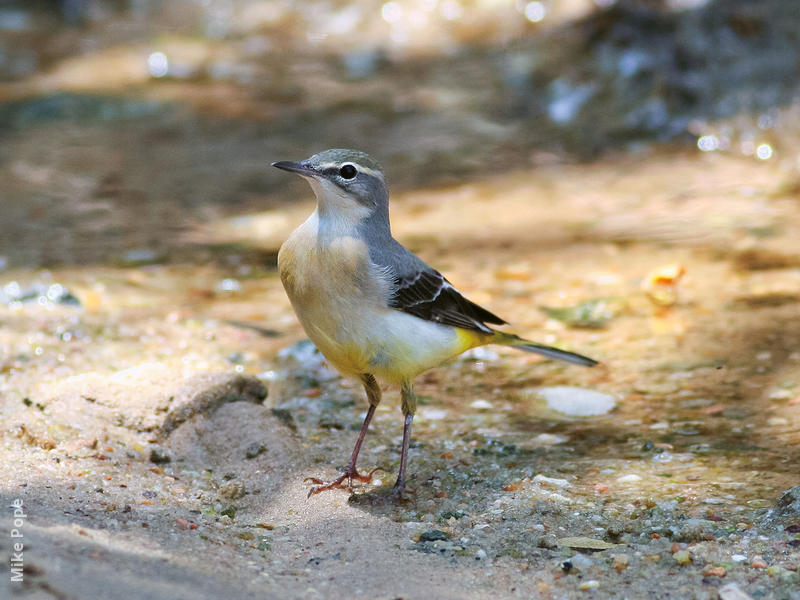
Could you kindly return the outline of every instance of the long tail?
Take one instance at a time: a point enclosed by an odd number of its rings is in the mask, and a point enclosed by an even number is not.
[[[559,360],[583,366],[594,366],[598,364],[598,361],[579,354],[540,344],[521,338],[513,334],[500,332],[496,332],[490,343],[492,343],[514,347],[524,351],[538,354],[551,359]]]

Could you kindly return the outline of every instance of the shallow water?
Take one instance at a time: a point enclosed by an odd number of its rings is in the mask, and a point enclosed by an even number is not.
[[[795,480],[800,448],[797,315],[800,284],[797,205],[791,197],[774,197],[776,168],[744,159],[665,155],[637,164],[628,159],[585,167],[554,166],[538,172],[519,172],[479,184],[402,193],[395,201],[393,217],[399,235],[430,262],[441,267],[464,293],[508,318],[522,335],[568,347],[601,360],[594,370],[562,365],[504,349],[471,355],[419,377],[420,409],[414,436],[427,450],[414,452],[416,470],[445,469],[439,457],[444,451],[482,467],[498,465],[494,477],[508,485],[538,473],[560,477],[567,473],[576,494],[597,500],[597,489],[619,501],[637,497],[684,497],[700,511],[709,497],[722,498],[713,510],[737,511],[756,501],[768,502]],[[276,351],[303,337],[274,271],[241,255],[224,255],[214,263],[201,266],[164,265],[3,271],[5,290],[13,281],[23,291],[36,281],[40,294],[2,306],[3,395],[11,401],[43,393],[52,382],[86,371],[111,373],[155,360],[184,373],[234,369],[258,375],[273,371]],[[534,393],[539,386],[572,385],[613,395],[618,406],[606,416],[570,417],[549,409]],[[347,447],[363,407],[359,389],[348,384],[349,405],[327,414],[324,428],[312,419],[305,434],[322,441],[334,435],[337,448]],[[572,327],[545,315],[538,306],[569,306],[594,297],[613,298],[614,313],[600,328]],[[675,286],[676,304],[660,307],[642,289],[650,271],[674,263],[682,265],[687,273]],[[383,451],[369,461],[393,466],[400,421],[392,389],[376,420]],[[659,184],[659,197],[692,193],[666,212],[656,201],[631,203],[665,171],[674,182],[674,190]],[[262,244],[273,249],[310,207],[307,199]],[[80,306],[65,305],[51,291],[55,283],[70,291]],[[627,173],[603,189],[586,185],[612,172]],[[524,213],[518,207],[540,196],[547,189],[548,202]],[[780,257],[787,263],[763,269],[756,257]],[[664,241],[660,230],[680,227],[683,239]],[[681,213],[692,201],[709,209]],[[620,214],[637,228],[619,228]],[[721,180],[735,194],[720,196]],[[344,460],[338,449],[328,459]]]

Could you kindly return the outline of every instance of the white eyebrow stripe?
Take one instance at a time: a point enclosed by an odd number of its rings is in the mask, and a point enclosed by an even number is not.
[[[384,180],[384,175],[380,171],[374,170],[364,166],[353,163],[357,168],[360,171],[368,175]]]
[[[331,168],[338,168],[345,164],[351,164],[357,168],[357,170],[371,176],[378,178],[383,181],[385,176],[381,172],[359,164],[359,163],[352,161],[345,161],[344,163],[332,162],[322,163],[316,166],[316,169],[322,171]]]

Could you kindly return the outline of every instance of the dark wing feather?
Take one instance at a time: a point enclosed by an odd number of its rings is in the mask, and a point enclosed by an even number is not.
[[[423,319],[447,325],[488,333],[493,332],[485,323],[501,325],[506,322],[492,313],[467,299],[438,272],[429,267],[412,273],[394,277],[395,291],[389,302],[389,306]]]

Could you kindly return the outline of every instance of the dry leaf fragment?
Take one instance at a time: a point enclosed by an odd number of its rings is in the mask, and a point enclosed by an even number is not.
[[[614,544],[598,539],[580,536],[578,537],[568,537],[557,539],[557,545],[582,550],[605,550],[617,547],[620,545],[618,544]]]
[[[650,300],[659,306],[672,306],[678,301],[678,286],[681,279],[686,272],[684,267],[679,264],[668,264],[650,271],[643,281],[642,286],[643,290]]]

